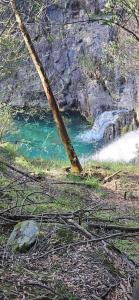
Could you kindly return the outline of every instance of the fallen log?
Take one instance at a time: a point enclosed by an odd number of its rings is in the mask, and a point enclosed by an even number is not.
[[[139,232],[139,227],[128,227],[117,225],[113,225],[109,224],[111,225],[100,223],[102,224],[98,223],[100,224],[92,223],[88,223],[88,228],[91,229],[98,229],[113,230],[117,230],[125,232]]]

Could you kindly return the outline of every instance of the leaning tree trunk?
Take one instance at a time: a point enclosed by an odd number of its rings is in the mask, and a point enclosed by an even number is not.
[[[59,109],[52,91],[50,86],[49,81],[36,51],[32,42],[29,34],[25,26],[21,16],[17,8],[16,4],[16,0],[10,0],[11,5],[17,21],[19,28],[21,32],[27,48],[40,78],[42,84],[50,106],[52,110],[53,116],[58,130],[64,146],[70,161],[72,170],[75,173],[79,173],[83,170],[77,156],[72,145],[66,129],[62,118]]]

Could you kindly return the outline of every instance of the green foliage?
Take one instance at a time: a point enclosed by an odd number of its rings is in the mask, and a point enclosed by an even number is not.
[[[138,15],[139,11],[138,10],[139,8],[137,0],[108,0],[106,3],[104,12],[105,11],[107,13],[111,13],[114,9],[115,13],[118,12],[121,8],[125,10],[126,12],[130,14],[134,12],[135,15]]]
[[[107,69],[108,71],[107,56],[106,59],[104,55],[101,57],[93,56],[88,53],[84,54],[86,55],[81,56],[79,60],[80,66],[84,74],[92,80],[96,80],[98,83],[102,85],[105,90],[109,90],[108,81],[109,80],[107,79],[112,80],[112,74],[108,77],[108,74]]]
[[[89,17],[91,21],[91,18],[93,22],[96,20],[100,21],[104,25],[112,26],[116,25],[121,28],[130,35],[138,42],[139,42],[138,28],[139,24],[139,4],[138,0],[107,0],[104,9],[100,11],[99,15],[98,16],[93,13],[89,13]]]
[[[17,148],[16,146],[12,144],[7,142],[8,143],[2,143],[0,146],[0,157],[5,159],[8,160],[14,160],[16,158],[17,152]]]
[[[15,74],[16,71],[19,66],[24,60],[26,56],[25,48],[24,47],[24,43],[20,39],[18,35],[12,34],[11,35],[9,31],[5,31],[7,32],[1,36],[0,39],[0,54],[1,60],[0,67],[1,73],[0,78],[3,79],[12,75]]]
[[[103,63],[107,66],[108,72],[113,71],[118,67],[120,71],[120,74],[126,77],[129,73],[137,71],[139,67],[139,61],[138,59],[139,55],[139,51],[138,42],[131,36],[124,35],[124,39],[122,34],[122,32],[119,36],[119,37],[118,41],[109,42],[109,44],[105,45],[104,48],[104,54]]]
[[[0,142],[2,142],[5,135],[9,133],[10,130],[13,129],[13,121],[11,113],[11,110],[9,106],[5,104],[0,103]]]
[[[96,65],[95,58],[86,53],[85,55],[80,56],[79,61],[80,66],[85,75],[86,75],[90,78],[94,79],[95,77],[96,70],[97,66]]]
[[[33,14],[35,15],[40,12],[41,9],[43,5],[43,1],[41,0],[34,0],[32,1],[28,0],[25,2],[27,2],[26,6],[28,9],[29,11],[31,9]]]
[[[122,127],[121,134],[125,134],[126,133],[129,131],[129,125],[124,125],[126,126]]]
[[[47,37],[47,41],[50,43],[54,41],[55,39],[54,35],[53,35],[50,33],[48,33]]]
[[[92,117],[87,117],[86,119],[88,123],[87,126],[88,128],[92,128],[92,127],[94,123],[93,117],[91,116]]]
[[[139,5],[138,0],[108,0],[103,11],[104,15],[106,18],[104,22],[107,25],[112,25],[116,24],[123,27],[123,29],[127,29],[131,30],[131,32],[135,33],[134,29],[130,28],[130,24],[129,26],[127,19],[128,20],[132,18],[132,20],[138,27],[139,21]]]
[[[0,244],[1,246],[6,244],[7,238],[5,234],[1,234],[0,237]]]

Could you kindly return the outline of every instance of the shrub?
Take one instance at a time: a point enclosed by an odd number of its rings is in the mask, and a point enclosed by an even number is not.
[[[0,104],[0,143],[2,143],[5,135],[9,133],[13,127],[13,121],[11,113],[11,110],[9,106],[5,104],[1,103]]]

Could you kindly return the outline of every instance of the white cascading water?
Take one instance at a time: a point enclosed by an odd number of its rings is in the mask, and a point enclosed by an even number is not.
[[[91,157],[90,158],[90,159],[98,161],[115,162],[125,162],[127,163],[132,162],[137,159],[138,156],[139,158],[139,129],[136,130],[131,132],[129,132],[127,133],[121,137],[110,144],[106,146]]]
[[[77,139],[84,142],[89,143],[95,140],[95,141],[99,141],[99,140],[103,139],[104,133],[106,129],[107,129],[109,125],[115,124],[120,115],[122,115],[129,111],[126,109],[118,109],[120,110],[106,111],[102,113],[102,114],[97,117],[95,121],[92,129],[85,131],[87,132],[81,133],[77,136]]]
[[[116,140],[109,144],[105,146],[100,151],[96,152],[93,156],[86,158],[87,160],[92,159],[97,161],[118,162],[127,162],[125,163],[137,161],[136,160],[139,156],[139,129],[137,129],[122,136]],[[110,125],[115,124],[118,119],[118,117],[125,114],[129,110],[125,109],[118,109],[120,110],[106,111],[104,112],[95,119],[94,125],[92,129],[78,135],[76,139],[89,143],[103,139],[103,138],[105,131],[109,126]]]

